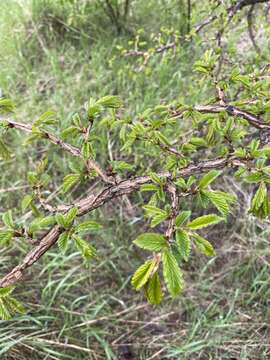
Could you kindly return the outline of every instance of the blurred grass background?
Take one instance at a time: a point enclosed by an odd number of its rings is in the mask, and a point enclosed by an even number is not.
[[[17,287],[17,297],[27,302],[27,314],[6,322],[0,320],[0,358],[21,360],[50,359],[232,359],[270,359],[270,323],[269,230],[243,211],[250,201],[249,194],[243,195],[237,186],[228,179],[226,183],[227,188],[240,193],[240,202],[229,221],[228,226],[210,234],[218,254],[211,260],[193,253],[191,262],[184,267],[186,286],[183,295],[174,300],[166,299],[158,309],[146,304],[142,295],[131,290],[130,277],[144,256],[133,248],[132,241],[142,224],[140,212],[136,212],[136,218],[128,217],[121,201],[116,201],[94,214],[104,223],[104,230],[93,239],[100,250],[100,259],[85,267],[78,253],[70,251],[64,256],[54,247],[34,266],[28,271],[24,281]],[[147,41],[163,27],[176,29],[183,35],[188,27],[185,1],[137,0],[133,2],[127,19],[119,18],[120,25],[116,26],[104,8],[105,1],[67,0],[0,0],[0,89],[17,104],[16,117],[22,121],[31,122],[47,109],[56,109],[60,129],[65,127],[73,113],[78,110],[89,97],[99,97],[109,94],[118,94],[125,100],[125,116],[132,116],[148,107],[188,95],[192,104],[208,95],[193,86],[192,62],[203,52],[207,39],[207,33],[186,46],[171,59],[156,57],[150,60],[148,71],[136,72],[119,49],[128,46],[140,28],[144,29],[143,37]],[[12,149],[15,154],[9,162],[1,162],[1,213],[18,204],[25,193],[26,175],[38,156],[36,150],[29,147],[21,147],[21,133],[12,136]],[[44,145],[39,151],[48,150],[52,165],[50,169],[54,187],[59,187],[63,176],[69,169],[69,160],[54,148]],[[11,249],[0,249],[0,274],[5,274],[27,250],[28,246],[20,242]],[[210,2],[203,1],[203,8],[198,2],[194,6],[192,24],[196,23],[208,16]],[[239,35],[236,30],[230,40],[230,46],[235,48]],[[256,55],[250,46],[245,55],[252,62]],[[99,149],[101,162],[105,144],[101,143]],[[258,236],[257,226],[262,229]],[[120,10],[124,11],[121,1]]]

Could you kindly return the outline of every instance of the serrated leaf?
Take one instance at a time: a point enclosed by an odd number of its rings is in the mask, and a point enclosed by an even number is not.
[[[147,299],[149,303],[153,305],[157,305],[161,302],[163,295],[161,286],[159,276],[157,272],[155,272],[151,278],[150,276],[150,278],[145,285],[145,294]]]
[[[87,260],[89,260],[95,257],[96,255],[96,249],[86,241],[76,235],[73,235],[73,239],[75,240],[75,243],[82,256]]]
[[[0,230],[0,245],[4,246],[8,246],[10,243],[14,234],[13,230]]]
[[[30,205],[33,200],[33,196],[32,196],[28,194],[29,195],[25,195],[23,199],[21,204],[22,210],[23,211],[25,211]]]
[[[83,222],[76,226],[75,231],[80,232],[92,230],[98,230],[102,228],[102,225],[98,224],[97,222],[92,220],[88,220],[88,221]]]
[[[85,160],[86,158],[86,160],[90,158],[92,151],[91,144],[89,142],[85,142],[82,147],[81,152],[84,158]]]
[[[228,215],[230,211],[230,207],[229,204],[235,202],[236,198],[233,196],[227,193],[219,191],[204,191],[204,193],[208,198],[211,202],[217,209],[222,215],[226,216]]]
[[[187,232],[181,229],[180,229],[176,231],[176,239],[178,250],[180,254],[186,262],[188,260],[190,255],[191,249],[191,243],[189,235]]]
[[[261,182],[261,183],[254,196],[252,200],[251,209],[256,211],[257,210],[260,208],[265,199],[267,195],[267,190],[266,186],[264,182]]]
[[[164,279],[168,289],[172,297],[174,297],[178,295],[183,289],[183,278],[182,273],[173,254],[168,250],[164,250],[162,254],[163,272]]]
[[[178,228],[179,227],[185,223],[189,218],[191,214],[191,211],[183,211],[176,217],[175,224]]]
[[[4,301],[6,306],[11,314],[20,313],[20,314],[24,314],[25,312],[24,306],[18,301],[15,298],[11,297],[6,297]]]
[[[0,318],[2,318],[4,320],[9,320],[11,318],[11,314],[9,312],[3,299],[1,297],[0,299]]]
[[[186,225],[189,229],[195,230],[199,229],[212,225],[216,224],[222,221],[224,221],[224,219],[220,217],[215,214],[207,214],[209,215],[204,215],[193,220]]]
[[[197,234],[192,234],[193,239],[194,237],[195,243],[195,244],[198,250],[207,256],[215,256],[215,251],[212,245],[209,241]]]
[[[66,221],[66,219],[64,215],[60,213],[59,213],[55,215],[55,218],[58,225],[64,228],[68,227],[68,225]]]
[[[144,285],[145,285],[149,278],[152,273],[152,272],[156,265],[156,261],[153,259],[149,260],[147,260],[144,264],[139,267],[134,274],[131,281],[133,287],[137,290],[138,290]]]
[[[74,220],[78,212],[78,210],[75,206],[74,208],[71,208],[65,215],[65,221],[67,225],[70,225]]]
[[[148,191],[156,191],[160,189],[155,185],[153,184],[145,184],[141,186],[140,189],[141,192]]]
[[[107,108],[111,108],[116,109],[121,107],[122,106],[122,102],[119,96],[114,96],[108,95],[110,96],[105,96],[98,100],[96,103],[97,104]]]
[[[167,219],[168,218],[168,214],[166,212],[165,214],[157,215],[152,218],[151,223],[151,227],[155,227],[156,226]]]
[[[10,228],[14,228],[14,222],[12,216],[12,212],[13,211],[9,210],[2,215],[2,219],[5,225]]]
[[[146,205],[144,206],[143,207],[144,211],[145,210],[147,215],[150,216],[154,216],[158,215],[163,216],[161,215],[167,216],[167,212],[166,211],[156,207],[152,205]]]
[[[15,287],[16,286],[10,286],[6,287],[0,288],[0,298],[2,297],[9,296],[13,291]]]
[[[66,192],[74,185],[78,182],[80,178],[80,174],[70,174],[66,176],[65,175],[63,182],[62,188],[64,193]]]
[[[45,112],[35,121],[33,125],[36,127],[38,127],[42,125],[47,125],[54,124],[55,122],[55,112],[51,111],[46,111],[48,112]]]
[[[62,138],[64,138],[64,139],[69,136],[71,135],[75,136],[74,135],[79,133],[79,129],[75,126],[71,126],[67,128],[62,131],[61,134]]]
[[[155,233],[145,233],[140,235],[133,241],[137,246],[146,250],[155,251],[161,251],[165,246],[166,248],[167,244],[165,237],[163,235]]]
[[[202,189],[206,187],[216,179],[221,173],[221,171],[215,170],[211,170],[211,171],[204,175],[200,181],[198,186],[199,186],[200,189]]]
[[[49,216],[45,217],[39,217],[33,220],[29,226],[29,232],[32,233],[44,228],[49,227],[47,226],[55,224],[56,218],[55,220],[55,216]]]
[[[68,232],[65,232],[61,233],[58,239],[58,246],[60,250],[63,254],[66,252],[69,238],[69,236]]]

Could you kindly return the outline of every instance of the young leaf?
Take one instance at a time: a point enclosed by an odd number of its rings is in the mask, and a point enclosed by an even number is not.
[[[70,174],[66,176],[65,175],[63,182],[62,188],[64,193],[68,191],[74,184],[78,182],[80,178],[80,174]]]
[[[58,225],[64,228],[67,228],[68,226],[67,221],[66,223],[66,219],[64,215],[59,213],[60,214],[56,214],[55,217],[56,221]]]
[[[174,297],[180,293],[182,291],[183,287],[183,280],[182,273],[173,254],[169,251],[171,250],[165,249],[162,254],[163,270],[163,275],[168,289],[172,297]]]
[[[185,223],[189,218],[191,214],[191,211],[182,211],[176,218],[175,223],[177,227],[179,227]]]
[[[92,230],[98,230],[102,228],[102,225],[101,225],[94,221],[91,220],[83,222],[76,226],[75,230],[76,232],[80,232]]]
[[[12,228],[14,227],[14,224],[12,216],[12,212],[13,211],[9,210],[2,215],[2,219],[4,223],[7,227]]]
[[[223,216],[227,216],[228,215],[230,211],[230,208],[229,204],[235,202],[236,198],[233,196],[227,193],[220,191],[205,191],[203,192],[211,202]]]
[[[78,212],[78,209],[75,207],[69,210],[67,214],[65,214],[65,221],[67,225],[71,225],[75,218]]]
[[[96,249],[91,245],[87,242],[78,236],[77,235],[73,235],[73,239],[74,239],[78,250],[80,251],[82,256],[87,260],[89,260],[95,257],[96,255]]]
[[[193,234],[192,237],[194,238],[196,246],[200,252],[201,252],[207,256],[215,256],[215,251],[212,245],[209,241],[197,234]]]
[[[197,218],[193,220],[187,224],[187,227],[192,230],[195,230],[219,223],[219,222],[225,220],[215,214],[209,214]]]
[[[58,239],[58,246],[60,250],[63,254],[66,252],[69,238],[69,236],[68,232],[65,232],[61,233]]]
[[[147,250],[154,251],[160,251],[164,248],[166,247],[167,243],[165,238],[163,235],[155,233],[146,233],[139,235],[133,242],[139,247]]]
[[[22,210],[23,211],[25,211],[30,205],[33,200],[33,196],[32,196],[28,194],[29,195],[25,195],[23,199],[21,204]]]
[[[116,109],[121,107],[122,106],[122,102],[120,98],[121,97],[116,96],[112,96],[111,95],[103,97],[96,102],[96,104],[100,105],[104,106],[103,107]]]
[[[206,187],[218,177],[221,173],[221,171],[215,170],[211,170],[211,171],[204,175],[200,181],[199,183],[199,187],[200,189],[204,189]]]
[[[150,259],[152,260],[147,260],[144,264],[139,267],[134,274],[131,281],[133,287],[137,290],[138,290],[144,285],[145,285],[149,278],[154,268],[155,268],[156,262],[154,259]]]
[[[0,288],[0,298],[2,297],[9,296],[13,291],[15,287],[13,286],[7,286],[9,287]]]
[[[153,275],[147,282],[145,285],[145,294],[147,299],[149,303],[153,305],[157,305],[161,302],[163,295],[160,282],[159,276],[157,272],[157,270]]]
[[[178,251],[185,261],[187,261],[190,255],[191,248],[191,244],[189,234],[185,231],[181,229],[180,229],[176,231],[176,240],[178,248]]]
[[[255,209],[255,211],[259,209],[264,201],[267,195],[267,190],[266,186],[264,182],[261,182],[261,183],[258,189],[253,198],[251,207],[254,212]]]
[[[4,320],[9,320],[11,317],[11,315],[8,310],[5,303],[3,298],[0,298],[0,318],[2,318]]]
[[[10,243],[14,234],[14,231],[12,230],[0,230],[0,245],[4,246],[8,246]]]
[[[39,230],[55,223],[55,216],[48,216],[46,217],[39,217],[33,220],[31,224],[29,226],[29,232],[31,233],[35,232]]]

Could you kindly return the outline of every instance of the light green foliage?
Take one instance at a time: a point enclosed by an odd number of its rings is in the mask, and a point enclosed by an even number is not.
[[[164,279],[166,283],[168,290],[170,293],[172,297],[174,297],[178,295],[183,289],[183,278],[182,273],[176,260],[172,253],[168,250],[164,250],[162,254],[163,272]]]
[[[192,230],[195,230],[203,228],[208,226],[217,224],[218,223],[224,219],[214,214],[207,214],[209,215],[204,215],[193,220],[187,224],[187,227]]]
[[[167,243],[166,242],[165,237],[160,234],[154,233],[146,233],[139,235],[133,242],[140,248],[152,251],[160,251],[165,247]]]
[[[3,350],[0,334],[0,352],[11,351],[7,356],[15,357],[26,349],[36,349],[30,356],[66,359],[93,356],[115,359],[120,356],[111,344],[114,339],[111,330],[128,332],[129,342],[153,344],[151,351],[142,346],[135,358],[151,358],[153,348],[159,356],[175,358],[236,358],[257,358],[255,339],[258,335],[258,349],[264,352],[261,325],[248,328],[248,318],[258,317],[258,324],[265,323],[266,306],[269,296],[267,228],[251,216],[245,217],[246,208],[256,217],[269,219],[270,211],[268,191],[270,181],[269,146],[254,138],[261,130],[252,128],[244,118],[233,115],[229,107],[219,112],[206,113],[196,110],[195,104],[220,106],[216,87],[221,87],[229,104],[259,116],[269,125],[269,73],[266,60],[250,48],[242,10],[233,15],[231,28],[225,28],[224,50],[216,46],[217,31],[227,22],[226,6],[232,6],[231,2],[220,2],[213,9],[213,2],[192,2],[191,20],[187,19],[186,1],[133,1],[125,19],[123,1],[111,1],[114,10],[120,10],[118,18],[109,16],[107,3],[82,1],[38,0],[20,5],[17,12],[12,10],[11,0],[1,7],[1,21],[4,13],[9,14],[0,25],[0,82],[5,94],[15,99],[18,109],[15,116],[12,101],[0,98],[1,127],[0,152],[2,174],[1,193],[2,212],[13,208],[13,220],[10,211],[4,214],[0,232],[2,274],[17,264],[17,252],[31,250],[32,242],[38,243],[56,222],[59,231],[58,248],[52,248],[33,269],[30,287],[36,286],[42,297],[38,309],[31,305],[30,317],[14,322],[15,336],[3,327],[2,336],[8,338],[7,350]],[[130,304],[141,302],[140,295],[131,293],[126,278],[145,256],[151,256],[134,274],[131,285],[137,290],[143,290],[148,301],[155,306],[162,301],[164,282],[173,298],[183,290],[182,267],[189,284],[184,297],[175,300],[175,313],[179,314],[179,332],[184,335],[173,339],[169,321],[167,336],[155,342],[149,341],[149,329],[131,332],[124,323],[123,317],[128,316],[128,327],[138,323],[138,314]],[[123,191],[124,197],[113,198],[100,209],[94,209],[90,219],[79,220],[82,208],[73,208],[67,213],[60,210],[72,205],[75,200],[100,194],[100,198],[117,182],[121,188],[123,180],[131,181],[138,176],[149,176],[146,184],[136,186],[141,190],[138,194]],[[259,29],[262,55],[268,55],[269,35],[259,4],[255,9],[254,30]],[[207,227],[225,220],[233,227],[235,218],[241,218],[237,230],[244,241],[238,242],[232,235],[216,242],[217,235],[228,226],[222,223],[215,228]],[[77,147],[83,156],[74,157],[59,146],[49,145],[46,132]],[[1,301],[1,316],[5,319],[20,309],[15,300],[7,299]],[[229,168],[200,171],[205,160],[225,158]],[[8,117],[32,126],[30,136],[8,127]],[[89,159],[96,160],[103,172],[112,181],[104,183],[97,171],[86,166]],[[95,246],[99,252],[98,264],[91,261],[87,270],[80,266],[82,262],[75,249],[88,261],[96,255]],[[218,17],[198,34],[193,30],[211,14]],[[123,299],[127,308],[120,320],[113,317]],[[148,307],[141,319],[150,323],[156,315]],[[250,205],[242,195],[242,191],[255,192]],[[235,255],[223,261],[224,252],[219,250],[220,245]],[[86,329],[85,324],[100,317],[105,319]],[[174,210],[172,187],[179,198],[179,203]],[[18,289],[21,299],[31,298],[32,294]],[[56,209],[51,215],[40,200]],[[144,52],[142,56],[128,56],[129,51]],[[197,170],[186,175],[183,169],[189,166]],[[174,42],[175,46],[163,52],[163,47]],[[168,301],[165,296],[164,305],[164,312],[168,310]],[[239,349],[246,339],[247,345],[243,351]],[[129,245],[134,238],[138,248]],[[165,347],[159,355],[159,342]],[[215,263],[222,259],[222,269]],[[91,123],[91,129],[89,137],[86,130]],[[137,332],[140,340],[132,339]],[[217,256],[208,262],[207,256]],[[221,282],[226,273],[226,284]],[[73,340],[76,347],[68,346]]]
[[[11,296],[10,296],[14,289],[14,288],[15,287],[12,286],[8,287],[0,288],[0,317],[4,320],[9,320],[15,313],[19,313],[22,314],[25,312],[24,308],[20,302],[19,302]]]

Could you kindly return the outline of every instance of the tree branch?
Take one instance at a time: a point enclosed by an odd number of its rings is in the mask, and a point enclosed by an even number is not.
[[[76,202],[71,206],[64,207],[66,212],[72,207],[78,207],[78,216],[81,216],[92,211],[115,198],[131,193],[139,189],[141,185],[152,182],[150,176],[140,176],[135,178],[122,181],[115,185],[109,186],[96,195],[90,195]],[[55,225],[51,229],[41,240],[40,243],[27,254],[23,261],[0,280],[0,287],[6,287],[14,284],[19,280],[20,280],[25,270],[31,266],[37,261],[56,243],[59,236],[63,230],[61,229],[59,225]],[[213,169],[222,169],[228,167],[246,166],[245,160],[232,156],[224,158],[218,158],[200,162],[196,164],[192,164],[178,171],[177,177],[187,177],[194,174],[203,173]],[[163,172],[157,175],[172,180],[174,176],[169,172]]]

